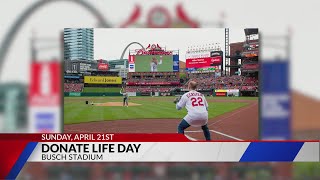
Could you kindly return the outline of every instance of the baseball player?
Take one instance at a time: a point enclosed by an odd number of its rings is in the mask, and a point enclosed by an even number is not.
[[[185,106],[188,112],[188,113],[183,119],[178,126],[178,133],[183,134],[184,134],[184,130],[191,126],[198,127],[202,126],[201,127],[203,131],[205,138],[207,141],[211,140],[211,137],[209,129],[207,125],[208,121],[208,104],[206,100],[204,95],[196,91],[197,85],[198,84],[194,81],[190,81],[188,85],[189,92],[186,93],[181,97],[176,98],[174,102],[176,105],[176,109],[181,110]]]
[[[127,91],[123,91],[123,87],[120,91],[120,95],[121,93],[123,96],[123,106],[129,107],[128,106],[128,93],[125,92]]]
[[[158,68],[157,70],[158,65],[162,64],[162,56],[160,56],[160,61],[159,63],[157,59],[155,58],[157,57],[152,57],[152,59],[150,63],[151,72],[158,72]]]

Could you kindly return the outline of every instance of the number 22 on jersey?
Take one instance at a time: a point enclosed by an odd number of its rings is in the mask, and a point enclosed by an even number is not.
[[[193,107],[198,106],[204,106],[202,97],[196,97],[198,98],[193,97],[191,98],[192,104]]]

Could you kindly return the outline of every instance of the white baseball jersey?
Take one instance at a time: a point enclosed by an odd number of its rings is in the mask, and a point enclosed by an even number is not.
[[[157,72],[157,64],[153,62],[150,63],[151,71],[152,72]]]
[[[124,92],[126,93],[122,93],[122,90],[120,90],[120,94],[124,95],[123,96],[123,98],[128,98],[128,93]]]
[[[193,90],[186,93],[181,97],[180,101],[176,104],[176,108],[179,110],[186,106],[188,113],[184,118],[190,125],[195,126],[202,126],[208,123],[208,104],[206,100],[204,95],[194,90]]]
[[[159,60],[161,61],[157,63],[153,62],[150,63],[151,72],[158,72],[158,68],[157,70],[158,65],[162,64],[162,59]]]

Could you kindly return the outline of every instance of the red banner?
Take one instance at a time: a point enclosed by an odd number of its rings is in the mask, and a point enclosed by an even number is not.
[[[108,70],[109,66],[108,64],[104,63],[99,63],[98,66],[98,70]]]
[[[129,64],[134,64],[135,62],[135,56],[133,55],[129,55]]]
[[[41,107],[50,106],[59,106],[60,104],[60,94],[61,90],[60,75],[60,64],[57,62],[36,62],[38,63],[33,63],[31,66],[31,78],[29,94],[29,105],[34,106],[43,106]]]
[[[226,96],[226,92],[216,92],[216,96]]]
[[[216,65],[221,65],[222,61],[222,60],[221,56],[217,56],[219,57],[212,57],[200,58],[186,59],[186,68],[199,68],[211,66]]]
[[[127,85],[178,85],[181,83],[179,82],[128,82]]]

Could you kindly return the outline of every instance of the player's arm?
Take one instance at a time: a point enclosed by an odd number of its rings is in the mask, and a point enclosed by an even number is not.
[[[183,95],[176,105],[176,109],[179,110],[180,110],[186,106],[186,103],[188,99],[187,99],[186,95]]]
[[[122,92],[122,88],[120,91],[120,94],[124,94]]]
[[[162,64],[162,56],[160,56],[160,60],[158,64]]]

